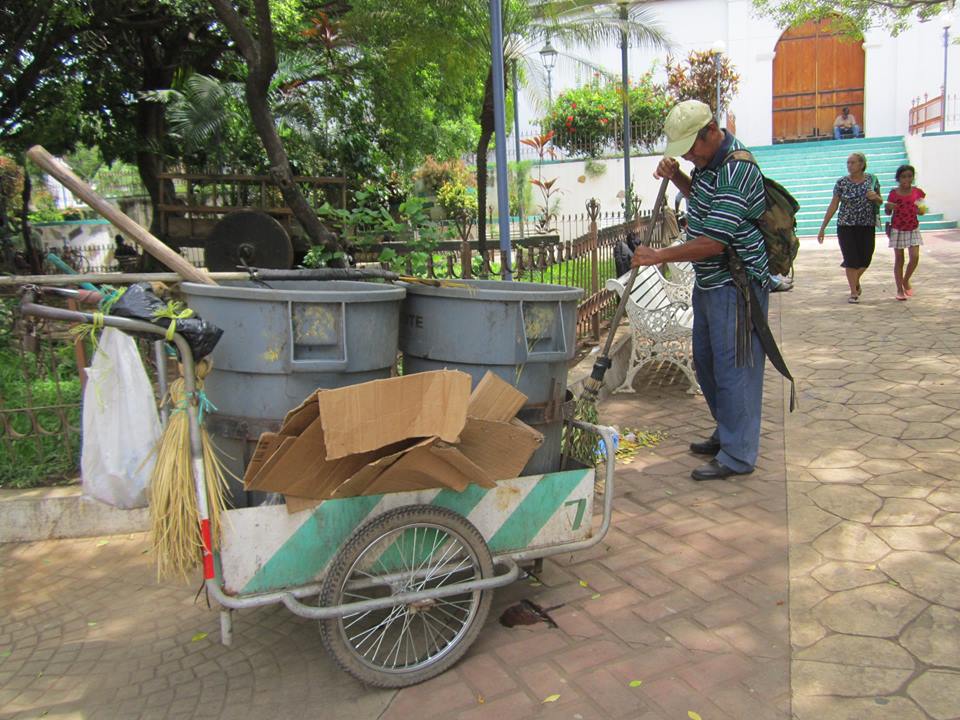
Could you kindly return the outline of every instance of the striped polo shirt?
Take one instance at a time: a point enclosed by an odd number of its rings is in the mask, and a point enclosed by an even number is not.
[[[765,287],[769,281],[768,261],[763,237],[753,221],[759,218],[766,208],[762,174],[756,165],[743,161],[722,162],[730,152],[746,148],[724,129],[724,141],[707,167],[694,170],[688,205],[688,238],[703,236],[734,248],[746,267],[748,274]],[[725,253],[693,262],[698,288],[709,289],[732,283]]]

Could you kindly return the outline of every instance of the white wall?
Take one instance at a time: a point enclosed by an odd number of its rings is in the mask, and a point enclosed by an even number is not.
[[[556,179],[555,187],[560,189],[559,215],[586,213],[585,203],[592,198],[597,198],[601,212],[621,212],[623,199],[617,195],[623,191],[623,158],[601,160],[608,170],[602,175],[593,179],[585,175],[585,161],[547,163],[542,167],[543,180]],[[631,179],[640,202],[641,211],[652,209],[661,182],[652,177],[660,156],[631,157]],[[533,201],[535,206],[529,214],[534,214],[540,201],[539,191],[533,187]],[[668,203],[672,207],[676,190],[671,184],[668,190]],[[489,202],[496,207],[496,193],[494,187],[488,191]],[[681,167],[689,174],[693,166],[681,160]],[[531,178],[537,178],[537,169],[535,165],[531,171]]]
[[[955,133],[921,136],[907,136],[905,140],[908,156],[917,171],[916,185],[924,190],[929,198],[929,204],[932,209],[944,213],[947,219],[957,219],[960,208],[960,184],[956,182],[957,169],[960,165],[960,134]]]

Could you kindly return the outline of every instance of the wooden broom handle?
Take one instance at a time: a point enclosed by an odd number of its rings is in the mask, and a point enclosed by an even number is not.
[[[66,164],[50,155],[41,145],[35,145],[25,153],[29,158],[46,172],[56,178],[75,195],[83,200],[92,208],[118,228],[133,238],[144,250],[185,279],[194,282],[213,285],[217,284],[206,272],[195,267],[124,213],[101,197],[86,183],[77,176]]]

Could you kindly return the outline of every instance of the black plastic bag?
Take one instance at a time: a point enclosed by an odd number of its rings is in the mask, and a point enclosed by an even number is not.
[[[633,254],[635,250],[640,244],[640,239],[637,233],[631,231],[627,235],[626,239],[618,242],[614,247],[613,253],[616,267],[616,276],[619,277],[630,271],[630,265]]]
[[[109,315],[143,321],[167,330],[173,320],[176,324],[176,332],[180,334],[187,340],[196,362],[207,355],[214,349],[222,334],[223,330],[195,315],[175,319],[171,317],[171,305],[156,295],[148,282],[133,284],[113,303],[109,310]],[[157,339],[157,335],[145,335],[150,339]]]

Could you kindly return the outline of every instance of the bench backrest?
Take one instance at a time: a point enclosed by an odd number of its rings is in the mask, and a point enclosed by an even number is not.
[[[656,310],[671,304],[665,290],[662,276],[656,266],[648,266],[640,268],[630,293],[630,298],[633,303],[640,308],[648,310]],[[607,287],[621,295],[629,277],[629,272],[614,280],[608,281]]]

